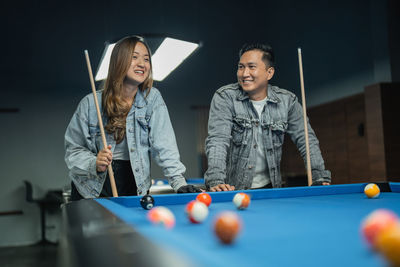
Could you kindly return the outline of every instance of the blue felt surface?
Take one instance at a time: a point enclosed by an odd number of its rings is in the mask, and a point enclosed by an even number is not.
[[[400,215],[400,197],[398,193],[382,193],[378,199],[368,199],[360,191],[365,184],[336,186],[287,189],[274,189],[249,191],[252,195],[252,202],[249,208],[243,211],[237,211],[231,202],[234,192],[212,193],[213,201],[209,209],[209,216],[206,221],[201,224],[191,224],[184,213],[186,203],[195,198],[195,194],[155,196],[156,204],[165,205],[173,212],[176,218],[176,225],[172,230],[167,230],[149,223],[146,217],[147,211],[142,209],[139,204],[139,197],[113,198],[109,200],[99,198],[100,203],[155,243],[186,257],[201,266],[353,266],[384,266],[382,259],[376,254],[371,252],[366,245],[360,235],[360,225],[363,218],[372,211],[378,208],[388,208]],[[235,243],[229,246],[220,244],[213,233],[213,223],[217,214],[225,209],[239,213],[243,224],[243,228]],[[302,190],[302,195],[298,196]]]

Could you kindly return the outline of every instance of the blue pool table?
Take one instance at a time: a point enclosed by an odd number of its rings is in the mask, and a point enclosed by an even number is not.
[[[71,244],[68,256],[72,258],[75,266],[106,266],[111,262],[115,266],[293,266],[385,266],[384,260],[370,250],[364,242],[360,234],[360,222],[372,211],[379,208],[388,208],[400,215],[400,183],[380,183],[382,194],[376,199],[368,199],[363,192],[365,184],[356,184],[253,190],[242,191],[251,195],[251,204],[247,210],[236,210],[231,200],[237,191],[210,193],[213,202],[210,206],[208,218],[201,224],[191,224],[184,213],[186,203],[195,198],[197,194],[184,194],[154,195],[155,205],[168,207],[176,216],[176,226],[170,230],[151,224],[146,217],[147,211],[140,206],[140,197],[122,197],[105,199],[83,200],[68,204],[63,209],[65,242]],[[243,224],[242,230],[233,245],[223,245],[217,239],[213,231],[214,219],[218,213],[225,210],[234,211],[240,216]]]

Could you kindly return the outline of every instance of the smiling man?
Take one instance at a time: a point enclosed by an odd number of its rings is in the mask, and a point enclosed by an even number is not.
[[[271,46],[263,44],[252,44],[243,46],[239,53],[240,59],[238,65],[237,75],[238,83],[226,85],[216,91],[211,103],[208,127],[208,136],[206,140],[206,152],[208,160],[208,169],[205,175],[205,181],[207,188],[211,191],[223,191],[264,188],[281,187],[282,183],[280,171],[280,163],[285,132],[289,135],[299,150],[305,162],[306,154],[302,108],[294,94],[286,90],[268,84],[274,74],[274,56]],[[330,185],[331,175],[325,168],[318,141],[314,132],[308,124],[313,185]]]

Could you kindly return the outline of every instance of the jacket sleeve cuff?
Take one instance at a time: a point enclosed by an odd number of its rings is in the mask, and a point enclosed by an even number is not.
[[[187,185],[185,178],[181,175],[176,175],[178,176],[169,177],[169,183],[172,188],[176,193],[180,187],[186,185]]]
[[[220,184],[225,184],[225,180],[221,178],[216,178],[215,176],[211,178],[212,177],[206,176],[205,179],[205,185],[207,189],[211,189],[210,188]]]
[[[326,182],[331,183],[331,172],[328,170],[312,170],[313,182]]]
[[[103,172],[97,172],[96,163],[96,157],[94,157],[94,158],[90,160],[89,167],[89,177],[92,178],[101,180],[105,180],[107,173],[107,171]]]
[[[90,159],[89,166],[89,175],[92,177],[97,177],[99,173],[97,173],[96,162],[96,157],[92,157],[94,158]]]

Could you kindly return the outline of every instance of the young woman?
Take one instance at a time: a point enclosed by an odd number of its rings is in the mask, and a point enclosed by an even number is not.
[[[107,168],[111,163],[113,170],[119,196],[134,195],[145,195],[151,187],[150,168],[150,155],[163,170],[164,176],[168,178],[172,188],[179,193],[196,192],[201,191],[193,186],[187,185],[184,177],[185,167],[181,162],[173,130],[167,108],[159,91],[153,87],[151,56],[150,49],[142,37],[136,36],[129,36],[118,41],[114,48],[111,56],[108,76],[103,90],[97,92],[98,101],[101,105],[101,112],[105,129],[108,147],[103,148],[93,94],[88,95],[82,99],[70,122],[65,134],[65,159],[72,182],[71,200],[76,200],[84,198],[111,197],[112,193]]]

